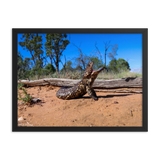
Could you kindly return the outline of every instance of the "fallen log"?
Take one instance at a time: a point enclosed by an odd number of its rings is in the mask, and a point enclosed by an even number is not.
[[[141,90],[111,90],[99,89],[95,89],[96,92],[103,92],[116,93],[139,93],[140,94],[144,92]]]
[[[117,79],[108,80],[96,79],[93,85],[93,88],[98,89],[105,89],[114,88],[112,89],[119,88],[127,88],[142,87],[142,78],[140,77],[136,78],[130,77],[127,78]],[[19,80],[18,83],[22,83],[30,87],[31,86],[41,86],[49,84],[50,85],[62,87],[62,86],[66,86],[71,87],[73,86],[81,80],[64,79],[56,78],[46,78],[44,79],[36,80],[32,81],[26,80]]]

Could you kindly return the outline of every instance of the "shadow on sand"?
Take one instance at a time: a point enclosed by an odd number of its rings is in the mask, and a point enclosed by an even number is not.
[[[106,98],[119,97],[128,96],[133,94],[122,94],[120,95],[113,95],[99,96],[96,97],[100,98]],[[84,97],[74,98],[77,99],[90,99],[92,97],[86,96]]]

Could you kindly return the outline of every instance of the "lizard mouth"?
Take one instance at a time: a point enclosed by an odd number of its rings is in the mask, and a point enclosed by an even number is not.
[[[92,67],[92,71],[91,74],[92,74],[97,71],[95,69],[94,71]]]
[[[94,74],[98,73],[96,74],[100,73],[103,69],[106,69],[106,67],[102,67],[97,70],[93,70],[93,67],[92,70],[92,74],[93,74],[96,73]]]

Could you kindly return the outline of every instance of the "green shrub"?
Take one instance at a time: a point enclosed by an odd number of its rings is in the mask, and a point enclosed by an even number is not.
[[[19,100],[26,104],[27,103],[31,104],[32,100],[32,95],[31,97],[29,93],[28,95],[26,88],[25,90],[24,85],[25,84],[22,83],[18,84],[18,96],[19,96],[18,100]],[[24,98],[22,98],[22,96],[20,92],[19,93],[19,89],[22,89],[23,91]]]

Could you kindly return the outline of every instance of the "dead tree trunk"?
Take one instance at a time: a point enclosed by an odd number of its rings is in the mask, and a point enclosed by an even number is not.
[[[128,77],[128,78],[119,79],[105,80],[96,79],[93,85],[93,88],[98,89],[108,89],[123,88],[127,88],[142,87],[142,78],[139,77],[137,78]],[[80,80],[65,79],[53,78],[44,78],[46,79],[34,80],[35,81],[22,80],[18,81],[18,83],[22,83],[29,86],[41,86],[49,84],[55,86],[60,86],[58,87],[66,86],[71,87],[78,83]]]

